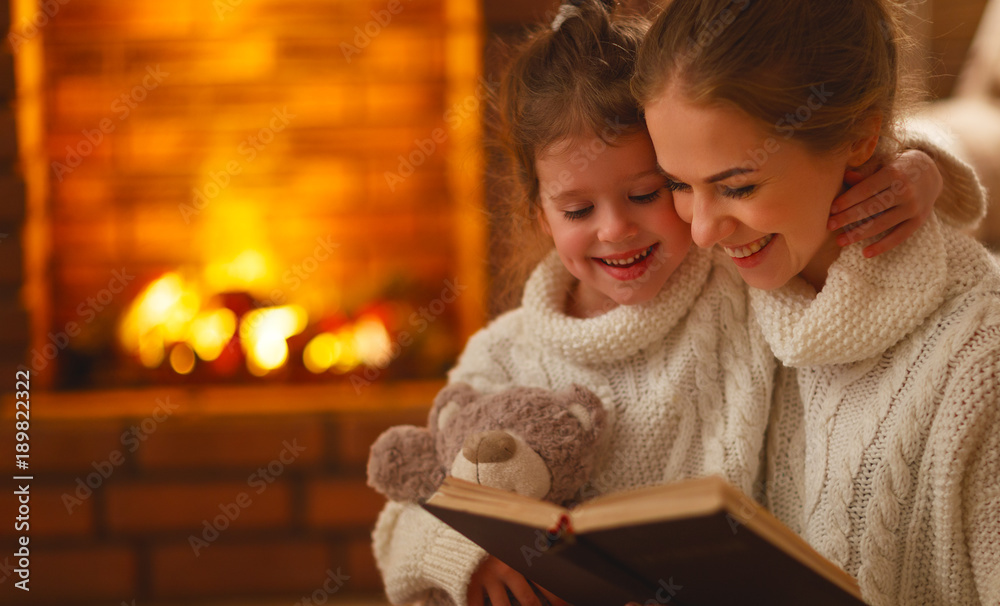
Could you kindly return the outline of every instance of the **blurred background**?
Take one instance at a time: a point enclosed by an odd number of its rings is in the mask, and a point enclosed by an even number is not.
[[[496,83],[506,49],[530,26],[551,21],[558,3],[520,0],[0,0],[0,30],[9,32],[0,60],[0,296],[0,453],[15,452],[15,371],[30,372],[30,456],[21,474],[32,474],[30,532],[11,528],[18,511],[5,479],[0,506],[0,604],[379,603],[381,584],[370,552],[370,530],[383,501],[363,483],[369,443],[389,425],[424,422],[428,406],[468,336],[499,311],[492,270],[503,263],[502,228],[489,221],[489,211],[503,193],[484,132],[489,87]],[[929,0],[912,6],[928,115],[956,132],[956,150],[973,163],[992,192],[1000,192],[1000,0]],[[30,535],[31,596],[15,589],[14,544],[24,534]],[[994,209],[976,236],[1000,245],[1000,211]],[[641,0],[625,4],[640,13],[651,5]]]

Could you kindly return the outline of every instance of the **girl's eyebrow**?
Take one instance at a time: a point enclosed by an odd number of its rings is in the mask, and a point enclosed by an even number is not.
[[[585,190],[577,189],[573,189],[571,190],[567,190],[561,191],[554,195],[550,195],[550,200],[553,202],[557,202],[566,199],[576,197],[587,193]]]
[[[733,176],[749,173],[756,172],[756,168],[742,167],[736,167],[720,172],[705,179],[705,182],[711,184],[724,180]],[[667,172],[658,165],[657,166],[658,172],[665,177],[673,181],[681,181]]]
[[[639,179],[651,175],[666,176],[658,164],[653,168],[643,172],[632,175],[630,179]]]

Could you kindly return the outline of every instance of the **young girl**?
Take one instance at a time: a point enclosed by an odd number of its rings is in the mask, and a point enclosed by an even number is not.
[[[769,432],[767,498],[775,514],[858,580],[865,600],[874,605],[1000,604],[1000,268],[983,247],[933,217],[903,244],[877,259],[865,260],[859,245],[840,249],[827,230],[829,202],[839,191],[845,170],[888,156],[894,139],[899,59],[895,7],[887,0],[762,0],[749,3],[724,0],[674,0],[655,21],[640,53],[635,83],[660,165],[668,176],[679,216],[692,223],[693,239],[702,246],[720,245],[749,286],[753,311],[778,359],[789,368],[777,389]],[[785,137],[782,120],[802,107],[811,107],[811,116]],[[766,149],[768,157],[754,164],[745,164],[746,150]]]
[[[506,140],[523,193],[520,212],[550,249],[526,283],[521,307],[503,315],[473,337],[448,380],[466,382],[486,393],[517,385],[562,389],[576,382],[598,394],[611,416],[611,435],[598,454],[595,474],[586,490],[587,496],[717,473],[748,493],[756,495],[775,364],[756,324],[750,320],[745,288],[725,254],[692,248],[690,227],[679,218],[655,161],[654,150],[629,87],[636,51],[646,27],[642,20],[613,19],[603,3],[593,0],[563,7],[552,27],[532,37],[513,63],[500,93]],[[389,599],[396,604],[433,595],[461,604],[482,604],[486,594],[495,606],[507,604],[507,590],[522,604],[538,604],[538,599],[525,579],[416,506],[390,502],[380,517],[372,538]],[[922,178],[933,183],[937,171],[924,171]]]

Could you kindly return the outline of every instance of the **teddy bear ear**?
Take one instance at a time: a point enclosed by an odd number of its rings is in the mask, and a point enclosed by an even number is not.
[[[429,417],[429,425],[433,431],[441,431],[445,429],[455,414],[464,406],[476,400],[479,396],[475,389],[465,383],[453,383],[442,389],[435,398],[435,402]]]
[[[569,389],[571,403],[567,408],[568,412],[579,420],[584,429],[596,436],[603,431],[606,423],[606,412],[600,399],[591,391],[577,384],[573,384]]]
[[[440,485],[443,480],[444,472],[437,463],[434,440],[427,428],[411,426],[397,426],[387,430],[372,444],[367,467],[368,485],[393,501],[422,501],[429,497]]]

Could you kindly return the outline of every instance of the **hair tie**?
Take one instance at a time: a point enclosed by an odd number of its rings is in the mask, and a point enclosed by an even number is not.
[[[579,8],[576,6],[567,2],[561,5],[558,13],[553,20],[551,26],[552,31],[558,31],[562,24],[570,17],[579,14]]]

